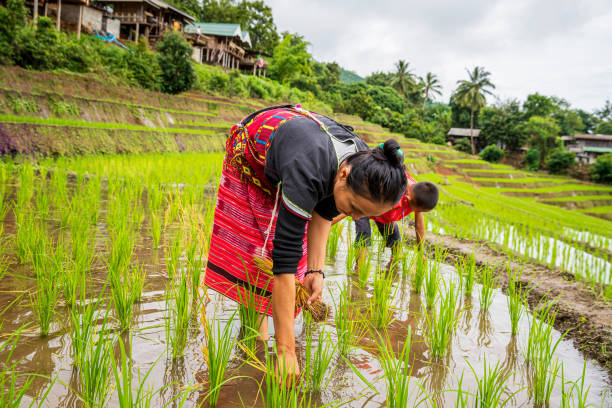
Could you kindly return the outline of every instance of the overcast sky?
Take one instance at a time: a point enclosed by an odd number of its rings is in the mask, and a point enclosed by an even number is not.
[[[481,65],[491,72],[491,79],[496,86],[495,95],[501,99],[516,98],[523,101],[528,94],[535,92],[563,97],[574,107],[591,111],[602,107],[606,99],[612,99],[612,0],[584,0],[580,1],[558,0],[422,0],[418,1],[398,0],[301,0],[264,0],[271,7],[278,30],[301,33],[312,44],[310,50],[316,60],[326,62],[334,61],[364,77],[374,71],[392,71],[399,58],[408,61],[415,74],[423,76],[429,71],[437,75],[443,86],[443,96],[438,98],[446,103],[458,80],[466,78],[465,68]]]

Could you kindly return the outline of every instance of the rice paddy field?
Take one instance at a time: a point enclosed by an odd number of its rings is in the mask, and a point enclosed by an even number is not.
[[[352,243],[353,224],[349,219],[333,227],[328,246],[324,301],[330,309],[324,322],[314,322],[306,311],[296,318],[296,341],[303,376],[294,387],[281,386],[274,372],[274,340],[261,344],[252,335],[257,317],[202,285],[225,134],[233,122],[265,103],[261,101],[238,101],[197,94],[170,97],[93,83],[77,76],[58,74],[42,79],[27,72],[3,68],[0,95],[0,143],[5,154],[0,166],[0,406],[89,407],[337,407],[503,407],[610,407],[612,402],[607,342],[599,345],[603,358],[593,359],[561,328],[557,294],[540,297],[536,304],[530,301],[533,287],[523,279],[533,264],[585,288],[600,308],[610,311],[612,234],[608,197],[612,188],[490,164],[443,147],[401,138],[408,168],[418,179],[434,181],[441,187],[441,203],[426,219],[429,237],[457,238],[488,245],[510,260],[506,263],[479,262],[474,255],[457,256],[442,245],[430,245],[420,251],[407,242],[394,257],[375,232],[373,245],[361,258]],[[339,115],[338,120],[354,125],[361,136],[373,143],[392,136],[377,126]],[[52,79],[53,92],[41,90]]]

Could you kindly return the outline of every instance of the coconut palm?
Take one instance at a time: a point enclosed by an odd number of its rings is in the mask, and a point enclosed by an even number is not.
[[[424,86],[424,99],[423,106],[429,100],[430,96],[434,94],[441,95],[441,91],[442,87],[436,75],[430,72],[428,72],[423,80]]]
[[[391,83],[391,86],[397,90],[402,96],[407,97],[408,92],[413,82],[414,82],[412,72],[409,68],[410,63],[403,60],[399,60],[396,64],[396,73],[394,74],[394,78]]]
[[[492,95],[492,92],[488,89],[495,89],[495,87],[489,78],[490,72],[486,71],[483,67],[476,66],[472,71],[466,70],[470,79],[457,81],[458,86],[454,96],[457,103],[462,106],[471,108],[470,125],[470,133],[472,154],[475,154],[475,146],[473,134],[474,120],[474,113],[476,109],[480,109],[486,105],[485,94]]]

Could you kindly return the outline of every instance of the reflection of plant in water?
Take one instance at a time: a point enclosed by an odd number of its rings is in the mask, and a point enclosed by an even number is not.
[[[471,325],[473,313],[472,297],[464,296],[463,299],[463,305],[462,310],[464,311],[463,318],[463,326],[464,333],[469,333],[471,329]]]
[[[492,326],[490,313],[487,311],[480,310],[478,316],[478,337],[477,344],[482,347],[483,346],[489,346],[491,343],[491,338],[494,333],[493,326]]]

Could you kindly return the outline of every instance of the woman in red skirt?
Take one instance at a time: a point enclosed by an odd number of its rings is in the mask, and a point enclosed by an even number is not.
[[[351,128],[297,106],[287,105],[267,108],[249,115],[233,128],[226,144],[226,153],[219,189],[205,279],[206,286],[238,302],[250,296],[256,296],[259,312],[273,316],[279,362],[289,374],[300,374],[295,352],[294,326],[295,308],[295,277],[312,293],[309,302],[322,298],[326,244],[333,218],[342,213],[355,219],[383,214],[394,206],[402,197],[407,185],[402,153],[396,141],[392,139],[372,150],[352,132]],[[274,280],[259,271],[254,258],[267,258],[272,260]],[[260,339],[265,340],[268,335],[267,318],[263,318],[260,330]]]

